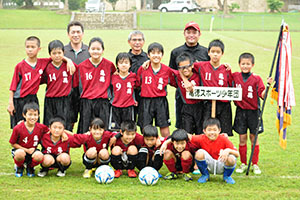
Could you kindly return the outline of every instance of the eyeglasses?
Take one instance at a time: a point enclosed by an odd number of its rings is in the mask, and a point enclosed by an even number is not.
[[[187,68],[192,67],[193,63],[191,63],[191,64],[183,66],[178,66],[178,69],[183,69],[181,70],[185,69],[189,69]]]
[[[138,41],[140,42],[144,40],[141,38],[137,39],[132,39],[130,40],[135,42]]]

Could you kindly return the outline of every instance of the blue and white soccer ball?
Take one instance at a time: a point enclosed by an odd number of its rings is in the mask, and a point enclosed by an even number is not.
[[[95,178],[97,181],[98,182],[102,184],[106,184],[111,183],[114,179],[114,171],[110,166],[106,165],[101,165],[100,168],[99,166],[95,172]]]
[[[156,184],[159,178],[159,174],[157,170],[151,167],[146,167],[142,169],[139,174],[139,179],[142,184],[147,185],[152,185]]]

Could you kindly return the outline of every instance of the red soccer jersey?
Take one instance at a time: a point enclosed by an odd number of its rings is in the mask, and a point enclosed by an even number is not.
[[[242,101],[234,101],[235,105],[238,106],[243,109],[256,110],[258,109],[259,101],[259,97],[263,98],[262,97],[262,93],[265,89],[265,87],[262,80],[260,76],[252,74],[248,77],[248,78],[245,83],[244,81],[241,72],[235,72],[234,74],[233,72],[233,77],[234,87],[241,88],[242,88]]]
[[[110,61],[104,58],[102,58],[102,60],[98,66],[94,66],[91,62],[90,59],[88,59],[84,61],[78,66],[79,76],[79,85],[81,98],[92,99],[101,98],[108,99],[109,89],[112,74],[116,71],[114,64]]]
[[[123,78],[125,79],[122,78],[118,75],[113,75],[112,78],[111,82],[113,90],[113,97],[111,101],[113,106],[118,107],[122,107],[120,108],[126,107],[133,106],[135,102],[134,95],[134,87],[136,83],[136,74],[131,72],[130,73],[127,77]]]
[[[26,148],[37,148],[37,146],[41,139],[43,135],[47,133],[49,129],[48,128],[48,127],[42,124],[38,123],[36,123],[34,128],[32,132],[30,133],[26,127],[25,124],[25,122],[23,122],[17,125],[13,128],[13,132],[9,141],[12,144],[18,144],[23,147]]]
[[[25,60],[22,61],[16,65],[13,77],[11,82],[10,89],[10,90],[14,92],[14,98],[22,98],[28,95],[33,95],[37,93],[38,91],[42,75],[48,63],[51,62],[51,58],[43,58],[41,59],[37,59],[37,63],[34,67],[30,66]]]
[[[141,87],[141,97],[151,97],[149,98],[158,97],[165,97],[167,94],[167,84],[170,84],[174,86],[177,84],[174,81],[174,77],[171,68],[161,63],[161,67],[159,71],[155,73],[152,68],[150,63],[150,65],[146,70],[141,67],[138,69],[137,76],[137,86]]]
[[[177,85],[177,88],[178,86],[180,90],[180,94],[182,98],[184,103],[187,104],[193,104],[197,103],[201,101],[199,98],[199,100],[193,99],[187,99],[186,96],[186,90],[184,86],[184,83],[181,77],[180,76],[179,71],[175,70],[173,70],[173,74],[174,73]],[[193,73],[193,74],[188,80],[195,86],[200,86],[200,78],[198,74]]]
[[[142,146],[144,142],[143,137],[143,136],[137,133],[136,134],[136,135],[133,141],[126,145],[122,142],[121,138],[118,138],[114,146],[120,146],[123,151],[123,152],[127,152],[129,146],[133,145],[137,146],[137,148],[141,147],[141,144]]]
[[[237,150],[232,143],[228,138],[222,135],[219,135],[217,139],[213,141],[209,140],[209,138],[204,134],[200,135],[193,135],[191,141],[191,143],[195,145],[197,149],[203,149],[209,153],[213,158],[217,160],[219,157],[220,150],[222,150],[228,148],[235,150]]]
[[[157,138],[160,140],[161,144],[161,145],[157,146],[155,146],[151,147],[151,148],[146,145],[144,141],[141,147],[149,149],[148,150],[149,159],[150,158],[152,158],[155,152],[160,149],[160,148],[162,144],[166,141],[167,137],[165,138],[161,137]]]
[[[111,132],[107,131],[105,131],[102,136],[102,138],[98,141],[97,141],[93,138],[92,134],[88,135],[84,134],[75,134],[73,135],[74,139],[71,144],[70,146],[73,147],[80,147],[83,143],[84,151],[85,153],[89,148],[94,147],[96,147],[97,152],[99,153],[100,150],[104,149],[108,149],[109,143],[110,138],[114,136],[115,134]]]
[[[186,144],[186,146],[184,150],[185,151],[187,151],[191,153],[193,155],[195,154],[196,148],[192,143],[188,141]],[[176,157],[181,157],[181,154],[183,151],[182,152],[178,152],[175,148],[173,143],[172,142],[167,145],[167,149],[173,152]]]
[[[70,94],[72,87],[72,74],[71,76],[69,72],[67,72],[67,65],[64,61],[59,68],[55,67],[52,63],[49,63],[43,74],[43,79],[45,79],[47,84],[46,95],[44,96],[49,97],[62,97],[67,96]]]
[[[75,138],[71,135],[67,134],[68,138],[69,139],[63,142],[62,141],[62,140],[57,141],[59,142],[54,143],[51,139],[51,134],[52,133],[43,135],[42,140],[41,138],[42,152],[44,154],[49,154],[56,155],[56,156],[62,153],[69,153],[70,147],[70,143],[72,143],[74,139]]]
[[[200,74],[201,85],[205,86],[216,87],[229,87],[231,86],[232,76],[231,70],[228,70],[227,72],[225,65],[221,64],[218,68],[214,68],[210,63],[210,61],[206,61],[204,62],[200,62],[194,63],[194,68],[196,71],[196,72]],[[229,102],[226,100],[219,100],[223,102]]]

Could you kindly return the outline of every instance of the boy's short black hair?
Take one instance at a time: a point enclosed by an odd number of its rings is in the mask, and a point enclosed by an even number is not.
[[[158,52],[162,52],[162,54],[164,54],[164,50],[162,45],[156,42],[152,43],[148,46],[148,54],[151,54],[149,53],[155,50],[160,51]]]
[[[123,121],[121,124],[121,130],[124,134],[125,131],[130,132],[136,132],[137,128],[135,121],[131,120],[125,120],[127,121]]]
[[[186,130],[182,129],[178,129],[174,131],[173,132],[171,136],[171,140],[172,142],[175,141],[186,141],[190,140],[188,138],[188,134]]]
[[[132,60],[129,54],[130,53],[124,52],[122,52],[118,54],[116,58],[116,66],[117,66],[119,61],[128,60],[129,60],[130,64],[131,67],[132,61]]]
[[[212,47],[220,47],[223,54],[224,52],[225,47],[223,42],[219,39],[216,39],[212,41],[209,43],[208,49],[208,53]]]
[[[216,118],[210,118],[206,119],[203,123],[203,129],[205,129],[209,126],[214,126],[215,125],[220,129],[221,128],[220,121]]]
[[[103,40],[99,37],[95,37],[91,39],[89,43],[89,49],[91,45],[91,44],[95,42],[99,42],[101,44],[103,51],[104,49],[104,44]]]
[[[176,63],[178,67],[180,63],[185,61],[189,61],[191,65],[192,64],[194,63],[194,60],[191,54],[186,52],[183,52],[177,56],[176,59]]]
[[[150,125],[148,125],[144,127],[143,130],[143,136],[146,137],[156,137],[157,139],[158,135],[158,131],[157,127]]]
[[[78,21],[72,21],[68,24],[67,29],[68,34],[70,31],[70,27],[75,26],[80,26],[82,31],[83,32],[84,32],[84,28],[82,24],[83,23],[81,23]]]
[[[251,59],[252,64],[256,63],[255,62],[253,54],[246,52],[244,53],[242,53],[239,57],[239,65],[242,59]]]
[[[38,111],[39,114],[39,105],[35,102],[30,102],[28,103],[27,103],[24,105],[22,113],[25,115],[26,115],[27,111],[30,110]]]
[[[92,129],[105,129],[105,125],[102,119],[98,118],[94,118],[90,124],[89,128]]]
[[[49,122],[49,126],[50,128],[52,124],[56,122],[61,122],[59,123],[63,124],[64,128],[66,127],[66,123],[65,118],[59,115],[56,115],[50,119]]]
[[[36,41],[37,43],[37,45],[39,48],[41,43],[39,38],[35,36],[30,36],[26,38],[25,43],[25,45],[27,41]]]
[[[53,49],[62,49],[60,50],[64,51],[64,44],[59,40],[55,40],[51,41],[48,45],[48,53],[50,54]]]

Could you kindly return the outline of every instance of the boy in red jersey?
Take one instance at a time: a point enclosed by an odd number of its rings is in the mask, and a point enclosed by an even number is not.
[[[129,177],[134,178],[137,176],[134,170],[136,163],[137,158],[138,150],[143,143],[143,138],[140,134],[136,133],[136,123],[133,121],[123,121],[121,125],[121,129],[120,132],[122,136],[116,140],[116,142],[113,146],[111,152],[111,165],[114,167],[115,171],[115,178],[119,178],[122,174],[122,170],[127,168],[128,175]]]
[[[89,45],[89,52],[92,57],[84,61],[78,65],[78,76],[75,76],[80,79],[75,82],[79,81],[80,99],[80,118],[78,126],[78,133],[83,133],[88,131],[90,123],[94,118],[98,117],[102,119],[108,128],[109,116],[109,100],[108,100],[110,92],[109,89],[111,77],[116,70],[114,64],[110,61],[102,57],[104,49],[104,43],[100,38],[96,37],[90,40]]]
[[[39,142],[41,138],[44,134],[48,132],[48,127],[42,124],[37,123],[39,116],[39,106],[35,102],[31,102],[24,105],[23,110],[23,116],[26,120],[17,125],[13,128],[13,132],[9,141],[13,148],[12,153],[16,167],[15,177],[22,177],[24,168],[24,164],[26,164],[27,176],[32,177],[34,176],[34,166],[35,166],[41,163],[43,159],[43,155],[40,151],[36,149]]]
[[[43,177],[47,175],[49,168],[58,168],[57,176],[64,177],[67,170],[71,164],[71,159],[69,153],[70,149],[70,145],[74,138],[70,135],[66,133],[67,139],[63,140],[65,128],[65,120],[59,116],[55,116],[54,118],[50,119],[49,124],[50,128],[50,134],[44,134],[41,140],[42,150],[43,155],[44,153],[44,158],[42,164],[41,163],[42,168],[38,174],[39,177]]]
[[[112,105],[110,115],[109,130],[119,130],[122,122],[129,120],[134,120],[134,105],[136,104],[134,94],[134,89],[136,82],[136,74],[129,71],[132,62],[129,54],[124,52],[125,53],[119,53],[116,58],[116,63],[118,70],[118,74],[112,75],[111,83],[112,87],[112,92],[113,96],[111,100]]]
[[[199,75],[200,75],[201,85],[205,86],[214,87],[230,87],[231,85],[232,76],[230,68],[227,64],[221,64],[221,58],[224,53],[224,43],[220,40],[217,39],[210,42],[208,49],[208,54],[210,58],[210,61],[200,62],[194,63],[194,68]],[[220,100],[216,102],[216,117],[220,120],[222,131],[230,136],[233,136],[232,131],[232,113],[230,101],[226,100]],[[211,117],[211,113],[212,101],[205,101],[203,107],[203,121]],[[187,83],[185,87],[190,87]]]
[[[47,64],[51,62],[51,58],[37,58],[37,55],[40,50],[40,39],[34,36],[31,36],[26,39],[25,43],[25,47],[27,58],[26,58],[16,65],[13,77],[10,85],[9,104],[7,110],[10,114],[11,126],[12,129],[20,120],[24,120],[22,113],[24,105],[29,102],[36,102],[38,105],[38,99],[36,95],[38,91],[42,75],[47,65]],[[64,61],[68,61],[68,71],[74,74],[75,68],[71,60],[64,57]]]
[[[144,142],[140,149],[139,150],[137,159],[137,163],[136,165],[139,170],[141,170],[145,167],[148,166],[152,167],[158,171],[159,171],[163,164],[163,157],[164,156],[160,155],[160,151],[159,149],[165,138],[159,137],[157,127],[150,125],[148,125],[144,127],[143,132],[143,136]]]
[[[189,133],[202,134],[202,119],[203,105],[203,101],[199,99],[200,100],[192,99],[186,99],[186,93],[187,91],[185,87],[184,80],[180,77],[182,76],[186,79],[191,82],[193,86],[200,86],[200,80],[199,75],[193,72],[193,68],[194,68],[191,54],[185,52],[180,54],[176,59],[178,70],[172,70],[175,75],[176,85],[179,89],[179,93],[181,97],[183,103],[180,116],[182,117],[181,119],[182,129],[186,130]]]
[[[138,120],[138,124],[142,130],[145,126],[153,123],[153,119],[155,119],[155,125],[160,127],[161,136],[166,137],[170,135],[169,129],[170,123],[168,102],[166,97],[167,93],[167,84],[175,85],[174,81],[172,81],[173,77],[172,70],[167,66],[161,63],[164,51],[162,45],[158,43],[151,43],[148,48],[148,57],[150,58],[150,62],[149,66],[146,70],[142,67],[138,69],[137,76],[137,84],[141,89],[141,98],[139,108]]]
[[[235,171],[238,173],[244,173],[247,168],[247,130],[249,129],[250,133],[249,137],[252,145],[253,146],[256,130],[258,124],[258,120],[260,112],[260,102],[259,97],[263,99],[265,94],[265,87],[261,78],[261,77],[252,73],[251,70],[254,66],[254,56],[250,53],[242,53],[239,58],[239,65],[242,72],[237,72],[233,73],[233,79],[234,87],[241,87],[243,92],[242,97],[242,101],[236,101],[234,102],[237,107],[236,112],[233,129],[239,134],[239,142],[240,140],[239,148],[240,158],[242,165]],[[255,146],[252,162],[254,174],[261,174],[261,170],[259,168],[257,164],[259,159],[259,143],[257,139]],[[263,133],[263,125],[261,121],[261,125],[258,133]],[[272,78],[268,78],[268,83],[271,84],[272,82]]]
[[[193,158],[196,150],[193,144],[191,144],[188,140],[188,133],[183,129],[177,129],[172,133],[171,138],[171,144],[170,142],[166,142],[167,146],[166,150],[164,153],[164,162],[170,172],[163,178],[167,180],[176,179],[177,177],[178,172],[182,171],[183,173],[183,179],[186,181],[191,181],[192,177],[190,173],[193,169],[194,164]]]
[[[110,156],[108,150],[108,149],[110,138],[114,136],[115,134],[111,132],[107,131],[105,131],[105,125],[103,121],[99,118],[95,118],[91,123],[90,125],[89,132],[91,134],[85,135],[87,134],[75,134],[73,144],[72,142],[71,147],[79,147],[83,144],[84,149],[84,153],[82,157],[83,161],[83,165],[84,164],[86,168],[83,174],[84,179],[85,178],[90,178],[92,173],[92,168],[96,168],[103,164],[108,165],[110,161]]]
[[[44,114],[44,124],[49,126],[49,121],[53,116],[58,115],[64,117],[66,121],[66,129],[72,131],[71,98],[70,94],[72,89],[72,75],[67,73],[67,66],[66,62],[63,62],[64,52],[64,46],[62,42],[58,40],[54,40],[49,43],[48,47],[48,51],[52,60],[52,62],[48,64],[43,74],[43,80],[47,85],[45,97]]]
[[[236,159],[239,155],[239,153],[231,142],[226,136],[220,135],[221,129],[219,120],[215,118],[211,118],[204,121],[203,126],[203,130],[204,134],[200,135],[189,135],[191,143],[195,145],[198,150],[195,154],[195,160],[198,167],[202,175],[198,180],[199,183],[206,183],[209,178],[209,174],[223,174],[223,179],[226,183],[231,184],[235,183],[231,176],[235,168],[236,164]]]

